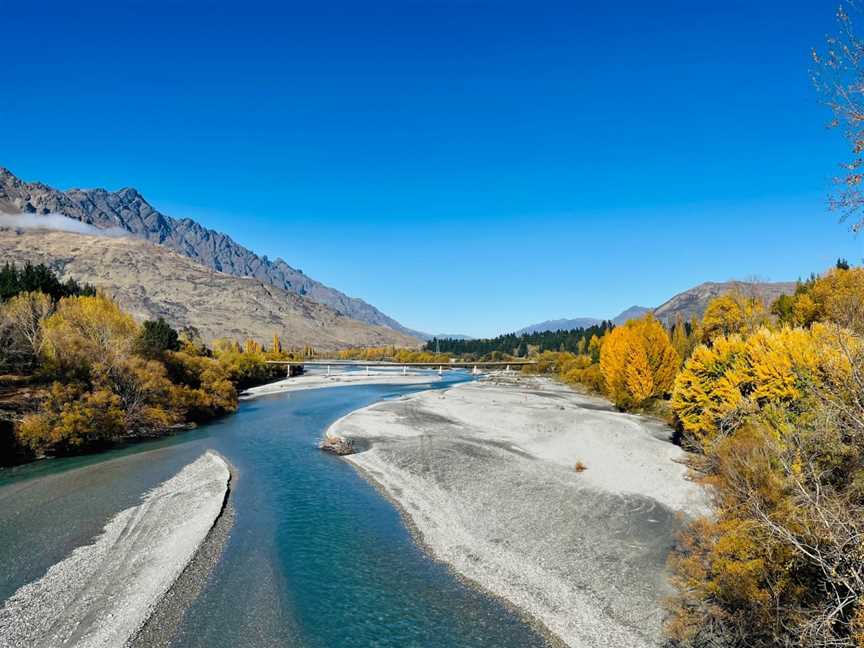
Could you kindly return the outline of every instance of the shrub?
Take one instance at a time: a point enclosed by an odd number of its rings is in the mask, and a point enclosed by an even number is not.
[[[22,444],[35,450],[53,452],[67,452],[85,448],[116,437],[125,431],[125,423],[121,400],[116,394],[104,389],[84,393],[79,386],[54,383],[47,399],[39,413],[26,416],[18,426],[17,437]]]

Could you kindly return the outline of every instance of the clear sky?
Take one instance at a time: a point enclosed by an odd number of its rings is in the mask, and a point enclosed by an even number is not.
[[[256,2],[28,2],[1,0],[0,162],[19,176],[61,187],[135,187],[166,214],[196,218],[260,253],[283,258],[316,279],[367,300],[406,325],[426,331],[489,335],[554,317],[612,316],[632,304],[652,306],[701,281],[751,277],[786,281],[823,269],[840,255],[860,263],[863,244],[825,208],[832,177],[847,151],[839,133],[824,128],[829,117],[809,83],[810,52],[833,29],[836,0],[783,1],[441,2],[260,3]]]

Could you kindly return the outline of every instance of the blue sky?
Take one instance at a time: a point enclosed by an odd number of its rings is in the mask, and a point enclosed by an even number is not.
[[[200,3],[184,2],[1,2],[3,79],[0,91],[0,163],[21,177],[63,187],[136,187],[158,208],[175,217],[191,216],[263,254],[282,257],[311,276],[374,304],[406,325],[423,330],[489,335],[550,318],[613,315],[634,303],[651,306],[702,281],[756,276],[783,281],[823,269],[840,255],[861,262],[863,244],[825,208],[832,177],[847,153],[840,134],[824,128],[829,117],[809,83],[810,52],[833,28],[836,2],[630,2],[503,2]]]

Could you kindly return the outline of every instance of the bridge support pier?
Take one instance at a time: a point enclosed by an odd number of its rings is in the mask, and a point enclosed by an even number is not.
[[[407,375],[407,366],[403,366],[402,370],[402,374],[403,376]]]
[[[331,373],[331,367],[329,364],[327,367],[327,376],[330,377]]]

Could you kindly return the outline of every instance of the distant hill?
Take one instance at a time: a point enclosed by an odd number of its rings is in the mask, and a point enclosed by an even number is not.
[[[679,314],[686,321],[695,316],[701,318],[708,304],[714,297],[736,291],[759,299],[768,306],[781,295],[794,293],[797,282],[756,282],[728,281],[719,283],[715,282],[706,282],[676,295],[654,309],[655,316],[668,325],[673,323]]]
[[[547,332],[547,331],[570,330],[581,328],[587,328],[601,323],[600,319],[584,317],[582,318],[549,320],[528,326],[522,329],[516,331],[516,335]]]
[[[206,340],[221,337],[240,339],[249,338],[268,343],[274,333],[280,335],[286,345],[297,346],[309,345],[326,350],[352,346],[415,346],[420,343],[415,338],[388,327],[367,324],[338,313],[329,307],[252,277],[238,277],[211,269],[165,247],[132,237],[95,236],[61,231],[17,231],[0,229],[0,259],[22,265],[28,261],[47,264],[62,277],[92,284],[112,295],[124,309],[140,320],[163,317],[175,327],[195,326]]]
[[[599,325],[603,320],[597,318],[587,317],[582,317],[578,318],[549,320],[543,322],[531,325],[517,331],[517,335],[563,330],[563,331],[589,327]],[[639,306],[632,306],[610,320],[617,325],[622,324],[628,320],[640,317],[652,309]]]
[[[73,189],[61,191],[40,183],[23,181],[0,166],[0,213],[28,213],[37,216],[60,214],[100,229],[127,232],[131,235],[167,247],[212,269],[239,277],[252,277],[284,291],[292,292],[324,305],[348,317],[371,324],[384,326],[423,339],[429,336],[408,329],[363,300],[346,295],[309,277],[280,258],[271,260],[242,246],[225,234],[207,228],[190,218],[176,219],[155,210],[134,188],[125,188],[114,192],[103,189]]]
[[[626,323],[629,319],[638,319],[651,310],[650,308],[635,305],[630,307],[612,319],[613,324],[618,325]]]
[[[729,281],[727,282],[706,282],[675,295],[655,309],[639,306],[632,306],[610,320],[616,325],[620,325],[631,319],[642,317],[645,313],[653,311],[655,317],[668,325],[674,323],[679,313],[686,322],[694,316],[701,318],[708,304],[714,297],[735,291],[754,296],[769,305],[781,295],[794,293],[797,282],[757,282]],[[528,326],[516,332],[517,335],[548,331],[567,330],[587,327],[599,324],[601,320],[594,318],[575,318],[551,320]]]

